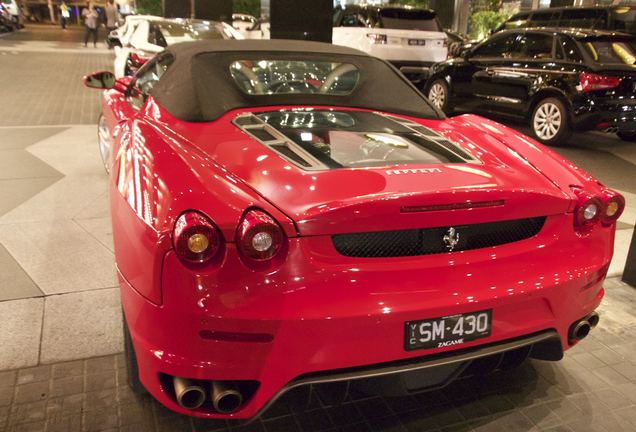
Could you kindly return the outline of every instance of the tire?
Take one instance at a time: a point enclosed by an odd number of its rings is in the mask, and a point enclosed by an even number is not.
[[[632,132],[619,131],[618,133],[617,131],[617,135],[621,140],[631,142],[635,142],[636,140],[636,131]]]
[[[427,86],[426,96],[431,103],[432,104],[439,109],[447,113],[451,110],[449,101],[450,95],[449,87],[447,83],[444,79],[439,78],[434,80],[431,84]]]
[[[127,374],[127,382],[131,390],[138,395],[145,395],[149,394],[139,379],[139,370],[135,352],[131,337],[125,317],[125,316],[122,312],[123,320],[124,344],[124,352]]]
[[[108,174],[110,170],[110,157],[111,145],[110,132],[104,118],[103,114],[100,114],[98,121],[98,142],[101,159],[105,169]]]
[[[569,118],[569,114],[564,104],[558,98],[549,97],[540,100],[535,106],[530,121],[530,125],[534,137],[543,144],[550,146],[566,145],[571,132]]]

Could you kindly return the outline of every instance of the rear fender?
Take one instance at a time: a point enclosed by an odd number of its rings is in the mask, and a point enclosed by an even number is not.
[[[467,114],[454,118],[468,123],[473,127],[488,134],[518,154],[561,189],[572,201],[572,205],[576,202],[576,196],[572,191],[571,186],[577,186],[585,189],[593,193],[601,193],[602,184],[594,177],[573,163],[547,147],[540,144],[534,140],[513,129],[491,120],[471,114]]]
[[[123,125],[119,147],[114,164],[110,185],[110,198],[116,261],[122,276],[141,294],[156,304],[161,304],[161,269],[163,257],[172,247],[172,231],[176,218],[186,210],[195,209],[207,215],[219,228],[226,242],[234,242],[236,228],[245,209],[251,207],[262,208],[278,220],[290,237],[296,235],[295,226],[287,217],[206,157],[202,156],[196,149],[142,120],[133,120]]]

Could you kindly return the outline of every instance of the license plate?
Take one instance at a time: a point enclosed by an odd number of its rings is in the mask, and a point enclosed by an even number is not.
[[[407,321],[405,324],[405,348],[407,351],[419,349],[427,349],[458,345],[478,339],[491,336],[492,314],[492,309],[481,311],[455,315],[432,319],[413,321]]]
[[[418,39],[409,39],[408,42],[409,45],[423,46],[426,45],[426,40]]]

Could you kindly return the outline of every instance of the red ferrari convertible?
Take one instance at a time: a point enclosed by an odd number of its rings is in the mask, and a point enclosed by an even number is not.
[[[163,404],[180,413],[211,418],[249,418],[259,415],[282,394],[301,385],[319,391],[330,383],[397,393],[439,388],[454,379],[486,369],[514,366],[528,357],[556,361],[598,323],[596,309],[604,296],[603,283],[612,255],[616,220],[624,208],[624,198],[555,153],[514,130],[472,114],[445,119],[392,65],[353,49],[317,43],[280,41],[205,41],[172,46],[147,63],[134,77],[117,81],[106,71],[85,77],[86,85],[105,89],[98,135],[110,176],[110,201],[117,268],[121,287],[130,386],[148,391]]]

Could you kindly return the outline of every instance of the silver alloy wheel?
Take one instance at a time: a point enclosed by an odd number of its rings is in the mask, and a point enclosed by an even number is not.
[[[98,138],[99,148],[103,164],[105,169],[108,174],[109,172],[110,151],[111,143],[110,136],[110,132],[107,125],[103,115],[100,115],[98,123]]]
[[[446,100],[446,89],[444,85],[440,82],[436,82],[430,87],[428,97],[429,101],[438,109],[442,109]]]
[[[534,115],[533,122],[533,127],[534,131],[539,138],[543,140],[552,140],[558,133],[562,124],[562,115],[558,106],[551,102],[545,102],[538,107]]]

